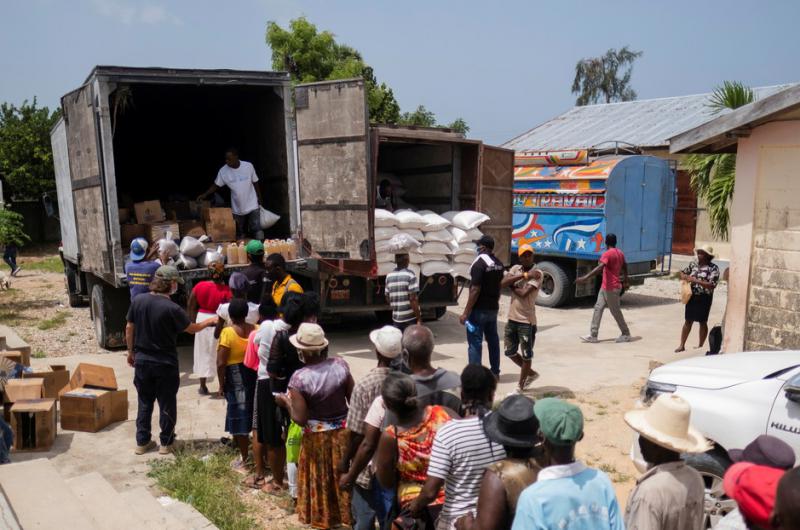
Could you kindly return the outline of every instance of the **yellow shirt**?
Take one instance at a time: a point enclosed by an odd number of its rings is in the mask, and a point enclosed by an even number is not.
[[[219,339],[219,346],[227,347],[229,350],[227,365],[243,363],[248,342],[248,338],[243,338],[238,335],[232,326],[229,326],[222,329]],[[257,330],[259,326],[255,325],[254,329]]]
[[[274,302],[277,307],[281,306],[282,299],[287,292],[293,292],[303,294],[304,292],[301,286],[287,273],[282,282],[273,284],[272,293],[272,297]]]

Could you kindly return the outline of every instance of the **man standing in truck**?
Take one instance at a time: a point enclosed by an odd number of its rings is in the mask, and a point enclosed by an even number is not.
[[[460,318],[460,324],[467,326],[468,358],[470,364],[481,364],[482,352],[482,343],[485,336],[489,352],[490,367],[495,377],[499,379],[500,367],[500,349],[497,322],[501,284],[504,274],[504,267],[502,263],[493,253],[495,243],[493,238],[487,234],[474,241],[477,246],[478,256],[474,261],[470,270],[471,280],[468,300],[464,311]]]
[[[130,245],[130,261],[126,263],[124,269],[132,300],[138,295],[149,292],[149,287],[156,271],[160,267],[160,263],[156,261],[146,259],[147,255],[148,243],[144,238],[135,238]]]
[[[631,338],[629,329],[626,323],[620,307],[620,298],[623,286],[627,286],[628,282],[627,264],[623,252],[616,248],[617,238],[615,234],[609,232],[605,239],[606,251],[601,255],[598,266],[585,275],[576,279],[576,283],[585,283],[595,276],[602,273],[602,281],[595,306],[591,324],[590,335],[580,337],[585,342],[594,343],[598,342],[598,331],[605,308],[608,307],[619,327],[621,334],[616,340],[617,343],[630,342]]]
[[[259,181],[252,163],[239,159],[239,154],[237,148],[229,148],[225,154],[225,163],[220,170],[212,186],[204,193],[198,196],[197,200],[204,200],[221,188],[225,186],[229,187],[231,194],[231,206],[237,228],[237,239],[247,236],[260,240],[265,239],[261,227],[259,205],[263,203],[260,188],[254,184]]]

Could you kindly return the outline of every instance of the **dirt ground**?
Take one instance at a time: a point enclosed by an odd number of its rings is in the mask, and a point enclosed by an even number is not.
[[[539,328],[536,341],[534,367],[542,374],[530,394],[535,397],[558,395],[579,404],[586,418],[586,436],[578,447],[580,458],[610,474],[620,502],[623,507],[638,475],[628,457],[632,436],[621,416],[633,406],[652,363],[665,363],[686,356],[702,354],[702,350],[693,349],[694,333],[684,354],[673,353],[683,319],[683,306],[677,301],[678,283],[671,279],[651,279],[623,297],[623,310],[636,341],[624,345],[612,342],[619,331],[608,313],[601,328],[599,344],[585,345],[577,337],[587,332],[593,304],[590,300],[559,309],[538,308]],[[68,308],[63,275],[51,258],[23,258],[23,272],[11,281],[11,290],[0,292],[0,322],[12,326],[31,345],[36,364],[47,362],[46,358],[62,357],[69,366],[102,352],[101,364],[114,365],[120,384],[132,391],[129,421],[96,434],[78,433],[60,434],[51,456],[67,476],[97,469],[118,488],[148,483],[146,464],[130,452],[136,403],[131,370],[125,365],[123,352],[108,352],[97,347],[88,308]],[[215,439],[223,435],[224,403],[197,396],[197,381],[191,374],[191,348],[183,347],[180,352],[182,377],[179,399],[179,439]],[[366,374],[376,361],[366,334],[378,324],[372,317],[357,317],[328,328],[332,353],[346,359],[356,379]],[[466,362],[466,344],[464,331],[457,321],[460,308],[452,307],[440,321],[429,323],[436,340],[433,364],[460,372]],[[242,496],[258,510],[265,528],[302,528],[295,515],[288,515],[290,500],[242,489]],[[498,401],[514,389],[518,371],[508,359],[502,358]],[[720,321],[728,292],[723,284],[716,293],[710,324]],[[500,336],[508,300],[501,299]]]

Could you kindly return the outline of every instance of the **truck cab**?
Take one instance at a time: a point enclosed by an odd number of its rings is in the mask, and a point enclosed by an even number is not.
[[[516,251],[521,244],[530,244],[534,249],[536,262],[544,277],[536,303],[548,307],[558,307],[574,299],[596,295],[600,283],[575,284],[573,280],[594,268],[605,249],[604,240],[608,233],[617,234],[619,249],[625,253],[631,284],[642,284],[645,277],[668,274],[671,253],[672,227],[676,197],[674,169],[669,161],[652,156],[632,155],[609,155],[591,158],[586,150],[542,153],[517,153],[515,160],[512,249]]]

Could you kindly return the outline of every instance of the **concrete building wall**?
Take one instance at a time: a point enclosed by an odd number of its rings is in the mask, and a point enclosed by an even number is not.
[[[731,212],[731,266],[728,303],[725,324],[725,351],[781,349],[800,349],[800,222],[800,137],[800,120],[769,123],[755,128],[749,137],[740,139],[738,145],[736,185]]]

